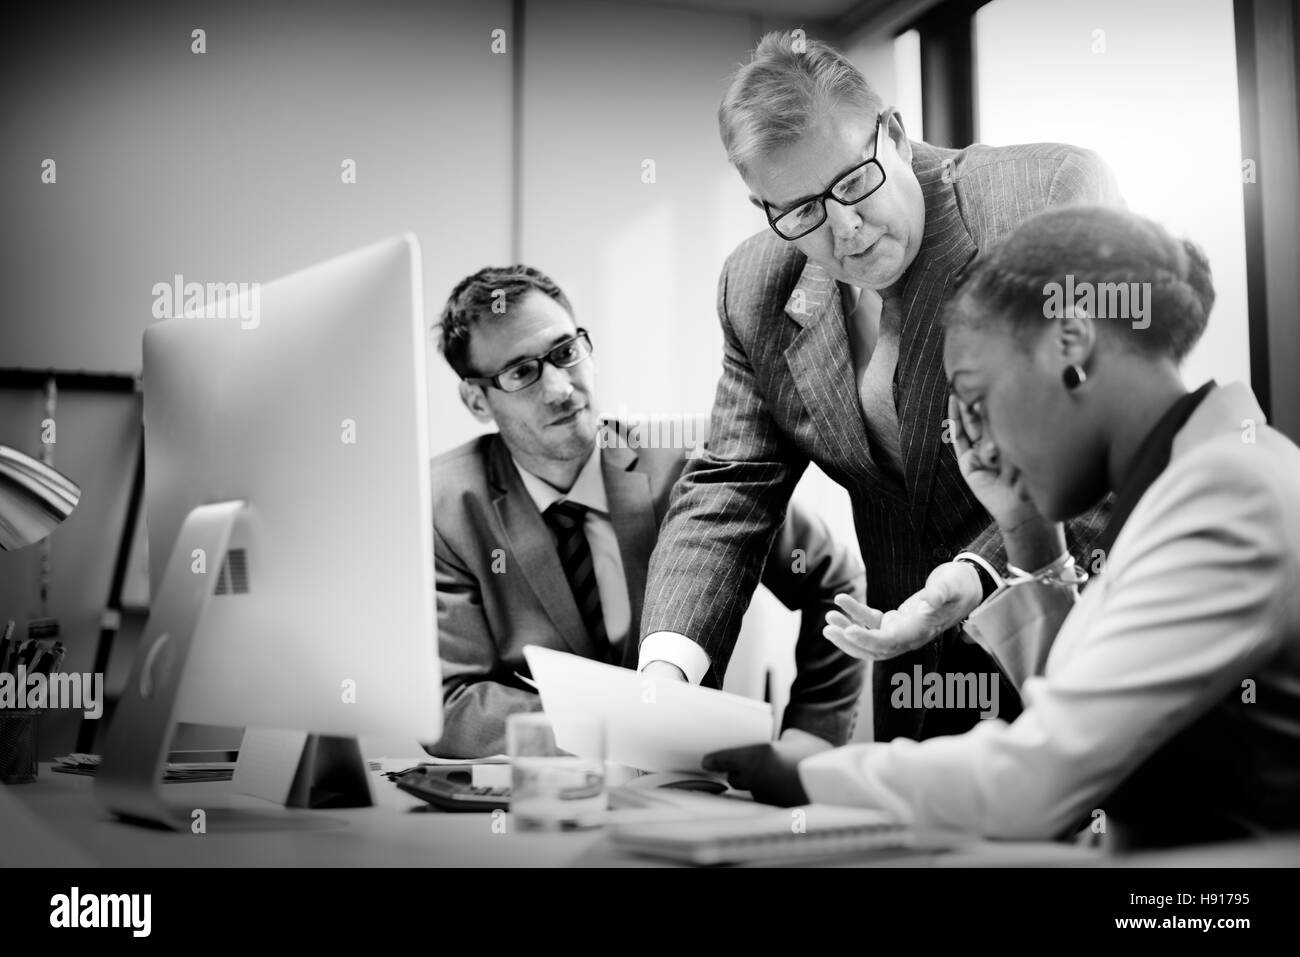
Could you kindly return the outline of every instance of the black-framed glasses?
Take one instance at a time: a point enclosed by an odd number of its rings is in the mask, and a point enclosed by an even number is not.
[[[485,387],[491,385],[506,393],[522,391],[541,379],[544,362],[559,368],[566,369],[577,365],[590,356],[593,350],[589,336],[585,329],[579,328],[574,336],[559,343],[542,355],[526,358],[513,363],[490,377],[464,376],[463,381]]]
[[[777,212],[764,200],[762,205],[770,226],[782,238],[789,241],[803,237],[821,226],[827,220],[826,200],[831,199],[847,207],[862,201],[884,185],[886,178],[884,169],[878,158],[885,114],[881,112],[877,119],[874,144],[871,156],[836,179],[827,190],[819,195],[800,200],[790,209],[784,212]]]

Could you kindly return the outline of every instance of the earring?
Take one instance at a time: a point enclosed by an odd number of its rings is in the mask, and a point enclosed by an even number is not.
[[[1063,380],[1067,390],[1074,391],[1081,385],[1087,381],[1087,374],[1081,366],[1077,365],[1070,365],[1063,371]]]

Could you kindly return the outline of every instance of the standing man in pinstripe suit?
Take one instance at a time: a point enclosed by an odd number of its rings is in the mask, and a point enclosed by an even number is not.
[[[873,685],[876,738],[923,738],[966,730],[978,720],[980,707],[921,707],[890,692],[915,674],[996,672],[993,662],[955,628],[995,585],[1006,564],[1000,534],[962,479],[944,436],[947,394],[939,313],[959,273],[977,253],[1050,204],[1120,202],[1112,175],[1095,153],[1059,144],[949,150],[908,139],[897,111],[886,107],[855,67],[831,48],[793,33],[772,33],[738,72],[718,112],[723,145],[771,227],[741,244],[723,265],[717,306],[724,335],[723,369],[712,414],[711,446],[698,469],[679,480],[651,564],[642,620],[639,666],[651,676],[720,684],[744,612],[793,489],[810,461],[848,490],[867,576],[869,608],[843,601],[843,611],[881,637]],[[1103,515],[1099,507],[1067,528],[1067,546],[1079,563],[1088,564]],[[1010,720],[1020,711],[1015,689],[1002,681],[1000,717]]]

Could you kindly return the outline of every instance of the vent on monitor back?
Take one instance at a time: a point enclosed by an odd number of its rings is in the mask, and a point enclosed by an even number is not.
[[[245,549],[233,549],[228,551],[220,570],[214,595],[239,594],[247,594],[249,589],[246,553]]]

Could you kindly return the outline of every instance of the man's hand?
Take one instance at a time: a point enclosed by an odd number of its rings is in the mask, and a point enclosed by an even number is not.
[[[910,597],[896,610],[882,613],[847,595],[836,596],[835,601],[842,611],[829,613],[823,635],[845,653],[862,660],[879,660],[891,658],[929,643],[950,627],[964,620],[983,600],[983,589],[978,572],[970,563],[953,561],[936,567],[929,576],[925,587]]]
[[[810,803],[796,770],[800,761],[810,756],[833,748],[829,742],[799,729],[786,729],[778,742],[724,750],[707,755],[703,760],[704,770],[726,772],[730,787],[751,792],[756,801],[782,806],[793,806]]]
[[[683,682],[687,681],[685,674],[679,667],[668,662],[660,660],[650,661],[641,671],[641,674],[657,680],[673,680]]]

